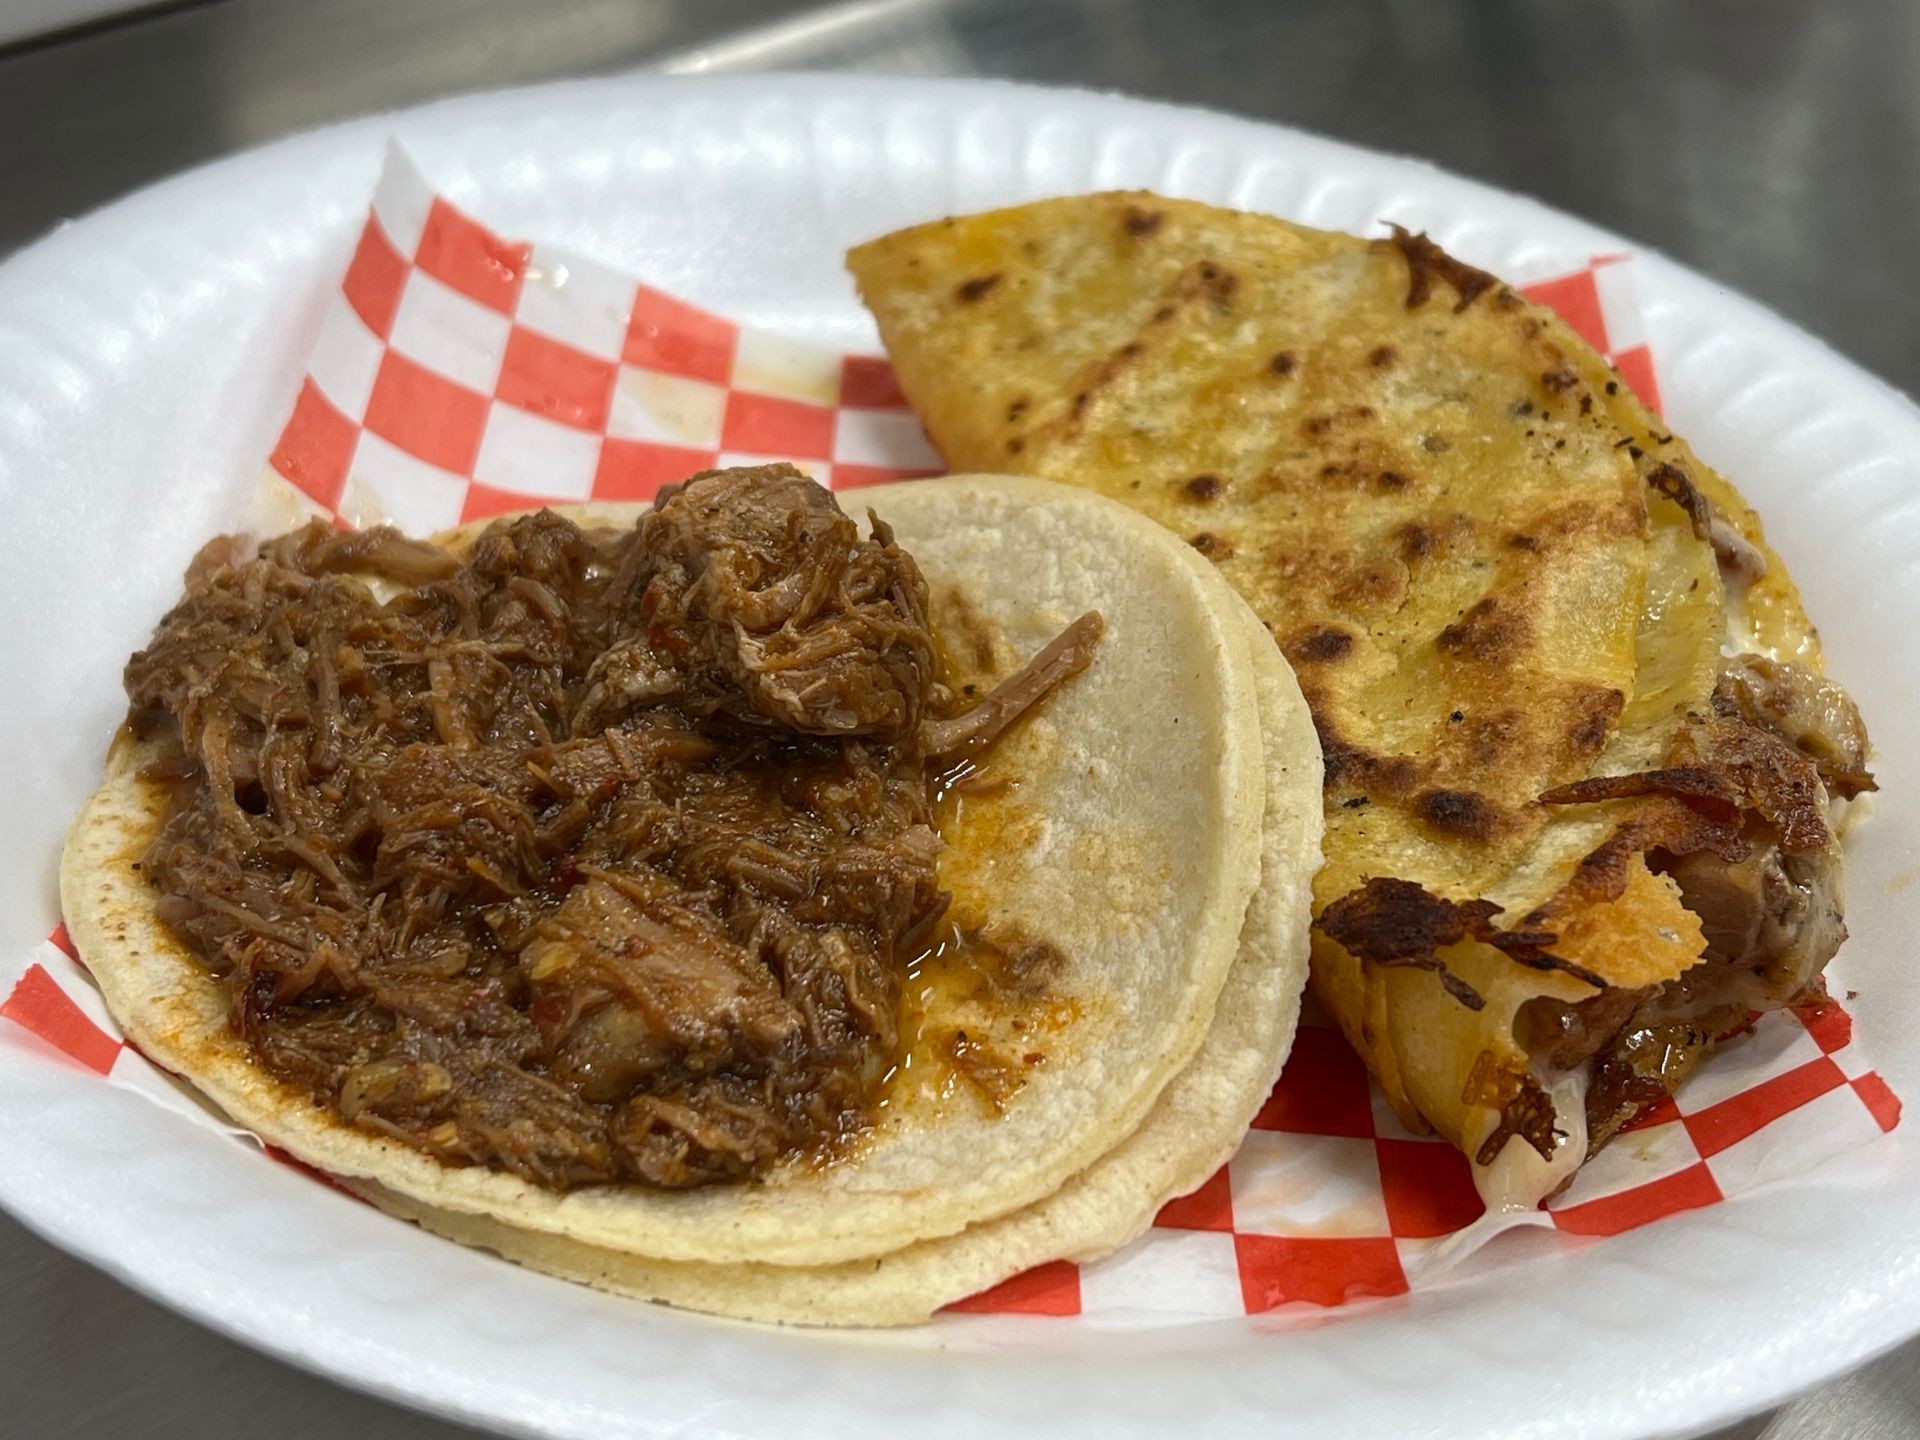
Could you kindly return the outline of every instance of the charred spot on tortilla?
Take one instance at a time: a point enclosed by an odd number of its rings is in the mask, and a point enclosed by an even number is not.
[[[1377,412],[1370,404],[1346,407],[1332,412],[1308,416],[1302,423],[1301,432],[1306,438],[1317,439],[1325,437],[1337,427],[1363,425],[1378,418]]]
[[[1408,521],[1397,527],[1400,556],[1410,563],[1427,558],[1433,553],[1435,542],[1432,532],[1420,521]],[[1442,642],[1446,638],[1443,631]]]
[[[1438,648],[1463,658],[1489,664],[1504,661],[1531,642],[1531,628],[1525,616],[1505,609],[1494,596],[1485,596],[1469,607],[1458,620],[1441,631],[1434,642]]]
[[[1354,639],[1351,633],[1339,627],[1324,627],[1311,630],[1296,638],[1289,640],[1282,648],[1290,662],[1296,665],[1326,663],[1340,660],[1352,652]]]
[[[973,277],[956,286],[955,299],[963,304],[971,304],[982,299],[994,290],[1002,281],[1003,275],[998,272]]]
[[[1436,951],[1484,930],[1499,907],[1487,901],[1451,902],[1431,894],[1415,882],[1377,877],[1358,890],[1331,903],[1314,922],[1313,926],[1363,963],[1384,967],[1405,966],[1430,971],[1453,998],[1472,1011],[1483,1009],[1486,1001],[1473,986],[1450,971]]]
[[[1175,297],[1181,299],[1206,298],[1217,312],[1224,314],[1230,309],[1231,300],[1240,283],[1237,275],[1211,260],[1204,260],[1197,263],[1191,272],[1181,278],[1175,289]]]
[[[1231,557],[1235,552],[1235,547],[1231,538],[1211,531],[1201,531],[1189,537],[1189,544],[1201,554],[1211,560],[1219,561]]]
[[[1586,754],[1599,752],[1615,729],[1625,704],[1625,693],[1614,687],[1593,687],[1586,690],[1577,702],[1578,712],[1568,736],[1576,752]]]
[[[1488,901],[1453,902],[1431,894],[1415,882],[1385,877],[1369,880],[1364,886],[1327,906],[1314,926],[1357,957],[1383,964],[1425,955],[1479,933],[1499,907]]]
[[[1302,689],[1313,709],[1313,720],[1323,753],[1324,787],[1329,790],[1348,785],[1359,785],[1397,799],[1407,794],[1419,783],[1425,767],[1413,757],[1401,754],[1380,754],[1343,737],[1322,704],[1316,704],[1316,686],[1303,682]]]
[[[1422,793],[1415,798],[1413,808],[1421,820],[1438,831],[1470,839],[1485,841],[1491,838],[1502,822],[1498,809],[1483,796],[1464,790],[1437,788]]]
[[[1080,425],[1093,401],[1112,386],[1146,351],[1146,345],[1138,340],[1130,340],[1120,346],[1093,366],[1072,398],[1063,428],[1069,433]]]
[[[1398,224],[1389,224],[1393,236],[1387,242],[1404,257],[1409,272],[1405,305],[1408,310],[1418,310],[1431,297],[1435,278],[1453,287],[1456,295],[1455,314],[1465,310],[1482,294],[1499,283],[1494,277],[1447,254],[1423,232],[1411,233]]]
[[[1340,606],[1360,610],[1391,605],[1404,595],[1408,587],[1407,565],[1396,557],[1382,556],[1376,559],[1358,562],[1348,559],[1336,571],[1338,578],[1330,597]]]
[[[162,924],[225,985],[232,1027],[258,1065],[352,1125],[456,1165],[490,1166],[555,1191],[619,1181],[675,1188],[755,1178],[787,1158],[826,1157],[867,1123],[900,1040],[901,986],[949,903],[938,881],[934,778],[955,754],[975,756],[1093,658],[1100,617],[1079,619],[1001,686],[960,698],[943,681],[924,578],[882,520],[863,538],[832,497],[791,465],[703,473],[666,490],[631,530],[586,530],[551,510],[491,524],[462,555],[382,529],[345,535],[317,523],[246,552],[218,540],[191,567],[184,595],[126,669],[131,720],[172,744],[166,814],[140,863]],[[1040,974],[1047,950],[1024,944],[994,952],[1007,973]]]

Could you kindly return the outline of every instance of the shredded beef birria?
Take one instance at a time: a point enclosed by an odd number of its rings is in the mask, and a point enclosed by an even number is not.
[[[125,672],[135,732],[169,737],[172,756],[148,772],[173,786],[169,812],[143,863],[167,926],[227,984],[233,1024],[261,1065],[355,1124],[457,1164],[490,1165],[554,1190],[615,1181],[681,1187],[755,1177],[786,1156],[821,1153],[862,1126],[897,1050],[902,973],[943,913],[931,793],[939,764],[976,751],[1091,659],[1101,621],[1088,615],[966,715],[941,683],[924,578],[880,521],[865,540],[829,494],[789,466],[706,473],[669,490],[631,531],[587,531],[552,511],[493,524],[463,557],[386,529],[344,535],[317,523],[258,547],[216,540],[192,564],[185,594]]]

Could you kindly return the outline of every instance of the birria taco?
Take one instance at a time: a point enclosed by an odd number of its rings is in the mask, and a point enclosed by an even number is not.
[[[1023,1263],[1115,1246],[1225,1158],[1284,1056],[1305,968],[1308,881],[1318,861],[1318,749],[1297,687],[1245,607],[1191,551],[1125,507],[1039,480],[978,476],[870,490],[870,530],[796,471],[771,467],[698,476],[649,507],[570,507],[473,527],[438,544],[314,527],[259,545],[211,545],[127,677],[132,708],[102,788],[75,823],[61,871],[67,921],[112,1010],[135,1042],[258,1135],[433,1226],[569,1274],[582,1254],[683,1279],[620,1286],[707,1308],[793,1319],[910,1319]],[[803,1307],[774,1285],[729,1301],[723,1276],[741,1267],[829,1272],[998,1227],[1025,1239],[922,1267],[891,1289]],[[1259,1003],[1215,1019],[1223,988]]]
[[[1292,674],[1248,611],[1243,622],[1252,629],[1270,791],[1263,827],[1261,881],[1206,1037],[1192,1061],[1171,1080],[1137,1130],[1055,1191],[1011,1214],[877,1256],[826,1266],[676,1263],[595,1246],[479,1216],[435,1210],[369,1182],[347,1182],[366,1199],[434,1231],[557,1275],[617,1293],[741,1318],[819,1325],[895,1325],[923,1321],[937,1309],[1051,1259],[1089,1261],[1109,1254],[1143,1232],[1166,1201],[1191,1191],[1215,1173],[1237,1148],[1289,1045],[1298,1016],[1304,964],[1300,912],[1319,853],[1318,759],[1311,724]]]
[[[1607,365],[1552,314],[1416,234],[1369,240],[1138,192],[1054,200],[912,228],[855,248],[848,261],[910,400],[952,466],[1019,470],[1092,488],[1150,514],[1212,561],[1262,618],[1297,670],[1325,750],[1326,865],[1316,880],[1312,982],[1407,1125],[1436,1130],[1469,1154],[1493,1205],[1531,1207],[1754,1012],[1809,997],[1842,936],[1836,809],[1871,784],[1862,723],[1846,693],[1822,676],[1819,645],[1786,571],[1739,494],[1642,406]]]

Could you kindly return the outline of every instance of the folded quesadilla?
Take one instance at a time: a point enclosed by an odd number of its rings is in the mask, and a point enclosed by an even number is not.
[[[1060,199],[920,226],[856,247],[848,261],[910,399],[951,466],[1014,469],[1099,490],[1153,516],[1209,558],[1252,605],[1297,671],[1325,751],[1326,864],[1316,881],[1312,983],[1409,1127],[1437,1131],[1469,1154],[1490,1205],[1533,1206],[1755,1012],[1807,999],[1842,937],[1837,808],[1871,786],[1864,726],[1845,692],[1822,676],[1818,640],[1755,514],[1555,316],[1417,234],[1369,240],[1138,192]]]

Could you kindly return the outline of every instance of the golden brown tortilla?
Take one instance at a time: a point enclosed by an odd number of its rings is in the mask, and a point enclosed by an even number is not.
[[[1569,1175],[1586,1150],[1577,1077],[1547,1073],[1513,1031],[1529,1000],[1568,1005],[1673,981],[1702,956],[1702,929],[1671,878],[1648,869],[1646,851],[1684,838],[1693,813],[1667,795],[1550,806],[1539,797],[1571,782],[1673,765],[1686,729],[1709,714],[1724,645],[1814,664],[1818,653],[1791,582],[1735,490],[1656,424],[1599,357],[1552,314],[1415,235],[1372,241],[1134,191],[1065,198],[913,227],[854,248],[847,260],[909,397],[951,465],[1005,467],[1082,485],[1133,505],[1211,559],[1266,623],[1299,673],[1326,751],[1326,866],[1315,883],[1316,911],[1356,896],[1345,933],[1366,959],[1317,930],[1313,982],[1407,1124],[1433,1128],[1470,1152],[1506,1153],[1528,1174],[1509,1190],[1529,1205]],[[1729,626],[1727,588],[1704,530],[1709,507],[1743,535],[1767,567]],[[1526,1133],[1553,1158],[1536,1166],[1501,1118],[1527,1112]]]

